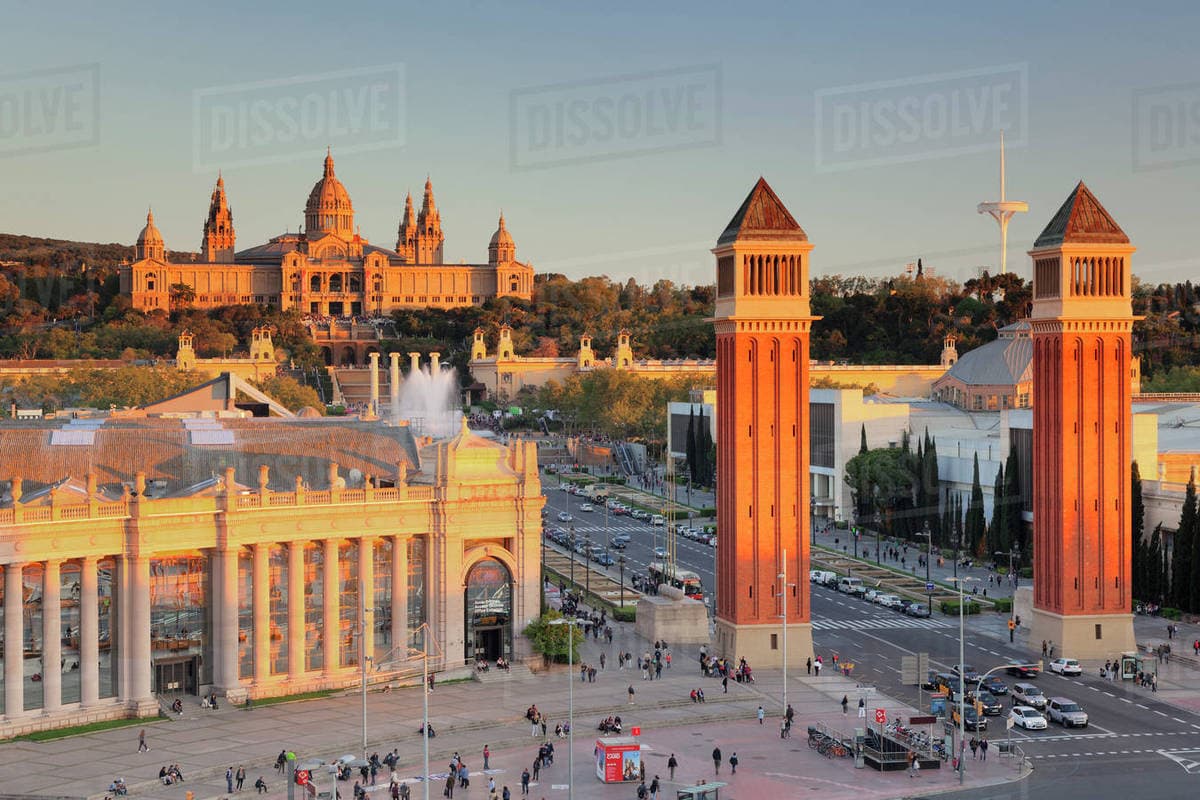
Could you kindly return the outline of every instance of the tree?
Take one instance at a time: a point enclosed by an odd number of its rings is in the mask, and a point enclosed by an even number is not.
[[[1150,579],[1148,548],[1143,540],[1144,516],[1144,502],[1138,462],[1134,460],[1131,465],[1130,520],[1130,548],[1132,556],[1132,597],[1150,599],[1150,595],[1147,592]]]
[[[1192,601],[1193,566],[1192,562],[1193,542],[1196,534],[1197,504],[1196,490],[1194,478],[1190,478],[1188,483],[1178,528],[1175,534],[1171,551],[1171,574],[1169,595],[1173,605],[1186,611],[1190,611],[1194,608]]]
[[[939,512],[940,496],[940,481],[937,457],[936,442],[926,431],[921,472],[921,482],[924,487],[927,505],[925,512],[926,520],[932,534],[935,545],[941,544],[943,535],[943,526],[941,516]]]
[[[169,288],[169,302],[172,310],[186,307],[191,305],[195,301],[196,293],[193,287],[185,283],[174,283]]]
[[[709,423],[706,419],[702,407],[698,420],[699,425],[697,455],[701,465],[700,474],[700,484],[704,486],[715,486],[716,470],[716,455],[715,444],[712,439]]]
[[[1011,511],[1011,502],[1006,493],[1007,487],[1003,465],[1001,465],[996,474],[993,490],[993,512],[988,540],[989,546],[996,552],[1008,554],[1011,549],[1011,544],[1008,538],[1009,534],[1009,515]]]
[[[880,448],[858,454],[847,462],[844,480],[855,496],[856,506],[860,508],[860,523],[878,510],[883,528],[892,536],[897,526],[897,514],[911,508],[915,479],[911,466],[911,454],[899,448]]]
[[[525,628],[524,635],[531,640],[535,650],[542,653],[546,662],[557,661],[566,662],[569,642],[573,651],[571,658],[579,664],[579,647],[583,640],[583,633],[577,625],[560,624],[554,621],[563,619],[563,615],[558,610],[549,610]]]
[[[986,527],[979,467],[978,452],[974,456],[973,474],[971,491],[964,524],[965,547],[980,558],[986,548]]]
[[[867,438],[865,428],[865,423],[862,423],[860,431],[860,446],[859,453],[862,454],[868,452]]]
[[[1030,558],[1031,550],[1025,540],[1019,466],[1016,449],[1011,447],[1004,467],[1005,483],[1004,499],[1007,505],[1006,521],[1008,526],[1005,534],[1008,544],[1009,552],[1017,551],[1019,557],[1013,563],[1019,565],[1022,559]]]
[[[252,381],[253,385],[293,412],[305,407],[310,407],[324,414],[325,406],[314,388],[300,383],[290,376],[282,375],[276,375],[261,381]]]
[[[686,460],[688,465],[690,478],[693,484],[699,484],[697,452],[695,433],[695,422],[694,407],[689,404],[689,415],[686,436]]]

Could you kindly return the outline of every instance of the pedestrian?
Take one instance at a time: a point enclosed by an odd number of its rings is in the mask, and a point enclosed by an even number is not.
[[[484,765],[484,770],[490,769],[489,761],[490,759],[490,752],[489,748],[487,744],[485,744],[482,753]]]
[[[722,679],[723,692],[726,693],[728,692],[728,675],[726,674]]]
[[[453,798],[453,795],[456,775],[452,773],[448,775],[443,793],[443,796],[447,798]]]
[[[631,683],[627,688],[628,700],[628,704],[634,704],[635,690]]]
[[[808,675],[812,675],[813,667],[813,662],[811,657],[806,660],[806,669]],[[1200,641],[1198,641],[1198,646],[1200,646]]]
[[[844,695],[842,699],[840,704],[842,708],[844,716],[848,713],[848,706],[849,704],[848,695]]]
[[[736,774],[736,770],[738,763],[738,758],[736,752],[733,752],[729,759],[729,763],[731,770],[731,774]]]
[[[757,718],[760,726],[764,724],[765,714],[764,708],[760,705],[757,710]]]
[[[980,760],[986,761],[987,753],[989,744],[986,736],[981,738],[979,745],[980,749]]]
[[[496,793],[494,777],[489,777],[488,782],[488,788],[489,796],[493,795]]]
[[[1048,651],[1048,644],[1046,640],[1043,640],[1042,643],[1041,650],[1043,658],[1047,657]]]
[[[860,698],[858,704],[858,719],[864,719],[866,715],[865,708],[865,702],[864,698]]]
[[[1151,686],[1152,692],[1157,692],[1157,672],[1151,676]]]
[[[243,765],[240,765],[235,775],[236,785],[236,791],[239,792],[243,790],[243,786],[246,776],[246,772]]]
[[[919,775],[920,768],[920,764],[919,760],[916,756],[915,752],[910,751],[908,755],[909,761],[909,771],[910,777],[914,778]]]
[[[431,672],[428,676],[427,682],[428,692],[431,693],[434,691],[435,680],[435,676]]]
[[[606,657],[604,653],[601,653],[599,657],[600,668],[601,670],[605,669],[606,661]]]
[[[715,747],[712,752],[712,761],[713,759],[715,773],[719,776],[719,771],[722,760],[722,754],[719,747]]]
[[[669,774],[669,779],[674,782],[675,776],[675,771],[678,765],[677,759],[674,753],[671,753],[667,763]]]
[[[814,674],[815,677],[819,677],[822,665],[821,659],[817,659],[813,664]]]
[[[529,770],[525,769],[521,775],[521,779],[522,795],[525,796],[529,794],[529,788],[531,776]]]
[[[150,748],[146,745],[145,730],[143,729],[139,731],[138,738],[138,752],[148,752]]]
[[[228,793],[233,793],[234,773],[233,769],[230,765],[227,769],[225,776],[227,784],[227,789]]]
[[[651,800],[658,800],[658,794],[660,790],[660,779],[658,775],[655,775],[649,788],[649,792]]]
[[[978,757],[978,753],[979,741],[974,737],[972,737],[969,742],[969,746],[972,753],[973,760]]]

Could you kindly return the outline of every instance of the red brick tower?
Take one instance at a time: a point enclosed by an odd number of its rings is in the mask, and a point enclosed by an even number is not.
[[[761,177],[716,243],[717,293],[716,305],[718,469],[717,652],[731,658],[746,657],[752,665],[779,663],[782,657],[783,602],[780,577],[786,551],[788,647],[788,663],[800,664],[812,655],[809,591],[809,340],[812,321],[809,302],[809,254],[813,247],[807,236],[765,181]]]
[[[1031,320],[1034,349],[1033,495],[1034,543],[1033,639],[1053,641],[1057,654],[1078,658],[1100,658],[1135,649],[1131,611],[1131,554],[1129,544],[1129,505],[1132,427],[1131,414],[1131,256],[1134,251],[1127,236],[1081,181],[1035,242],[1030,254],[1034,265],[1034,299]]]

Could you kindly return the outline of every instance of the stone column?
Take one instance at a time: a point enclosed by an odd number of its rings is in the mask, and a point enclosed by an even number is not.
[[[400,361],[400,352],[393,352],[389,354],[389,384],[390,406],[390,418],[393,424],[399,420],[399,402],[401,380]]]
[[[288,542],[288,660],[289,680],[299,680],[306,673],[305,632],[306,627],[305,610],[304,541]]]
[[[151,613],[149,559],[143,556],[126,555],[122,557],[123,565],[121,575],[125,584],[121,593],[127,612],[119,622],[123,627],[126,646],[120,657],[121,683],[125,691],[122,701],[140,716],[152,714],[157,706],[152,690],[151,623]]]
[[[44,695],[43,704],[43,713],[51,713],[57,711],[61,706],[62,664],[61,650],[62,638],[61,611],[61,570],[60,561],[48,560],[44,565],[43,571],[42,604],[43,639],[42,682]]]
[[[374,537],[364,536],[358,540],[358,549],[360,588],[360,606],[363,612],[360,621],[363,638],[362,650],[364,658],[374,659],[375,649],[375,632],[378,625],[375,612]]]
[[[369,354],[370,382],[370,413],[379,417],[380,382],[379,361],[381,355],[377,352],[373,352]]]
[[[261,683],[270,676],[271,651],[270,628],[270,596],[269,567],[270,545],[266,543],[256,543],[253,547],[253,572],[252,576],[253,598],[253,633],[254,683]]]
[[[340,666],[339,661],[340,626],[340,592],[338,548],[338,539],[326,539],[323,543],[324,548],[323,571],[323,651],[324,669],[327,675],[336,672]]]
[[[407,577],[408,564],[407,551],[407,538],[400,536],[392,536],[392,638],[393,646],[398,648],[407,646],[409,640],[408,619],[408,600]]]
[[[79,646],[81,678],[81,706],[85,708],[97,704],[99,700],[99,611],[97,561],[96,557],[86,557],[81,561]]]
[[[238,564],[238,549],[233,545],[213,551],[212,562],[213,566],[214,636],[213,648],[215,657],[214,676],[214,686],[228,697],[232,693],[237,694],[239,687]]]
[[[4,565],[4,675],[5,717],[13,718],[24,714],[23,593],[22,578],[24,565],[18,563]]]

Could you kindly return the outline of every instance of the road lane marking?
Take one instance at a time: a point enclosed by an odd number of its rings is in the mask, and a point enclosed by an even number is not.
[[[1158,714],[1165,717],[1169,716],[1168,714],[1158,710],[1155,710],[1154,713]]]
[[[1172,719],[1177,722],[1184,724],[1188,724],[1185,722],[1187,721],[1177,717],[1173,717]]]

